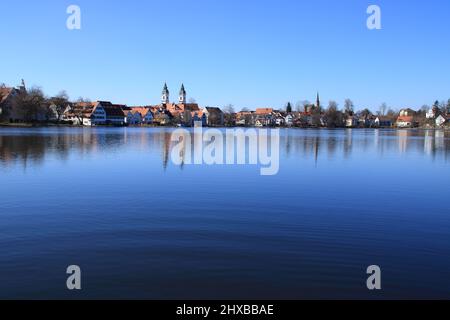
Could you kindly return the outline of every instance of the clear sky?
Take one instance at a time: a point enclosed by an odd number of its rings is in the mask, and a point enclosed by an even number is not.
[[[105,100],[132,105],[158,104],[165,80],[171,91],[171,99],[175,100],[183,81],[189,98],[195,98],[200,104],[221,106],[231,103],[237,109],[269,106],[282,107],[287,101],[314,100],[316,92],[320,92],[323,104],[327,104],[330,99],[336,100],[342,108],[345,97],[351,98],[359,108],[368,107],[376,111],[383,101],[395,108],[410,106],[418,108],[435,100],[447,100],[450,96],[450,0],[415,1],[405,0],[312,0],[308,1],[294,0],[122,0],[35,0],[0,0],[2,40],[0,47],[0,82],[16,86],[23,77],[29,85],[40,85],[48,95],[54,95],[64,88],[74,100],[80,96],[96,100]],[[370,30],[366,27],[367,7],[371,4],[380,5],[382,14],[382,30]],[[67,6],[75,4],[81,8],[81,30],[70,31],[66,28]]]

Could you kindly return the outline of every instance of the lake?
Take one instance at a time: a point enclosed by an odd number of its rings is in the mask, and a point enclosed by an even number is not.
[[[49,298],[68,299],[80,298],[203,299],[329,299],[362,298],[367,299],[450,298],[450,132],[413,130],[322,130],[280,129],[279,173],[272,176],[262,176],[257,165],[175,165],[170,158],[172,128],[62,128],[0,128],[0,298],[39,299]],[[66,287],[68,265],[79,265],[82,271],[82,291],[69,291]],[[368,291],[366,268],[371,265],[379,265],[382,272],[382,291]]]

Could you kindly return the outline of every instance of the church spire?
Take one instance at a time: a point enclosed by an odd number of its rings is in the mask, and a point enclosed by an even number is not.
[[[168,104],[169,102],[169,95],[170,95],[167,85],[167,83],[165,83],[164,86],[162,93],[162,98],[161,100],[163,104]]]
[[[186,104],[186,91],[184,85],[185,84],[182,84],[179,94],[179,103],[182,104]]]
[[[320,101],[319,92],[317,92],[316,107],[319,108],[320,106]]]

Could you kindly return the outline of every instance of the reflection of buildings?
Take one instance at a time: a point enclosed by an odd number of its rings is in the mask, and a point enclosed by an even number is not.
[[[161,155],[163,168],[167,168],[171,159],[171,149],[176,144],[171,142],[172,129],[134,129],[124,128],[111,130],[67,128],[45,134],[37,133],[32,129],[25,134],[8,135],[6,131],[0,131],[0,166],[5,166],[18,164],[24,166],[43,163],[46,157],[50,156],[62,161],[67,160],[72,153],[82,157],[97,153],[118,152],[125,150],[142,153],[152,153]],[[306,161],[313,161],[317,166],[320,156],[327,155],[330,159],[341,156],[348,157],[353,154],[354,149],[359,152],[383,155],[387,153],[393,154],[413,151],[435,157],[440,155],[446,157],[450,149],[450,133],[442,130],[417,131],[411,130],[386,131],[380,130],[372,131],[338,130],[292,130],[281,136],[281,154],[287,156]],[[202,154],[202,135],[195,135],[191,130],[190,138],[194,148],[199,148],[196,152]],[[195,154],[193,149],[187,150],[184,146],[181,163],[184,163],[185,158]]]
[[[408,139],[408,130],[398,130],[397,132],[397,136],[399,148],[399,152],[401,153],[405,153],[407,149]]]
[[[432,131],[428,130],[426,132],[425,130],[424,143],[424,153],[428,155],[429,155],[433,152],[434,146],[433,147],[434,140]]]

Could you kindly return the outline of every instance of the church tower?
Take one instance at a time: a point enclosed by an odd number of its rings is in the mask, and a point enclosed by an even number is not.
[[[179,103],[182,104],[186,104],[186,92],[184,86],[184,84],[182,84],[179,94]]]
[[[162,100],[161,98],[162,104],[167,104],[171,101],[169,101],[169,96],[170,94],[166,83],[165,83],[162,93]]]
[[[317,93],[316,106],[316,108],[319,108],[320,106],[320,102],[319,93]]]

